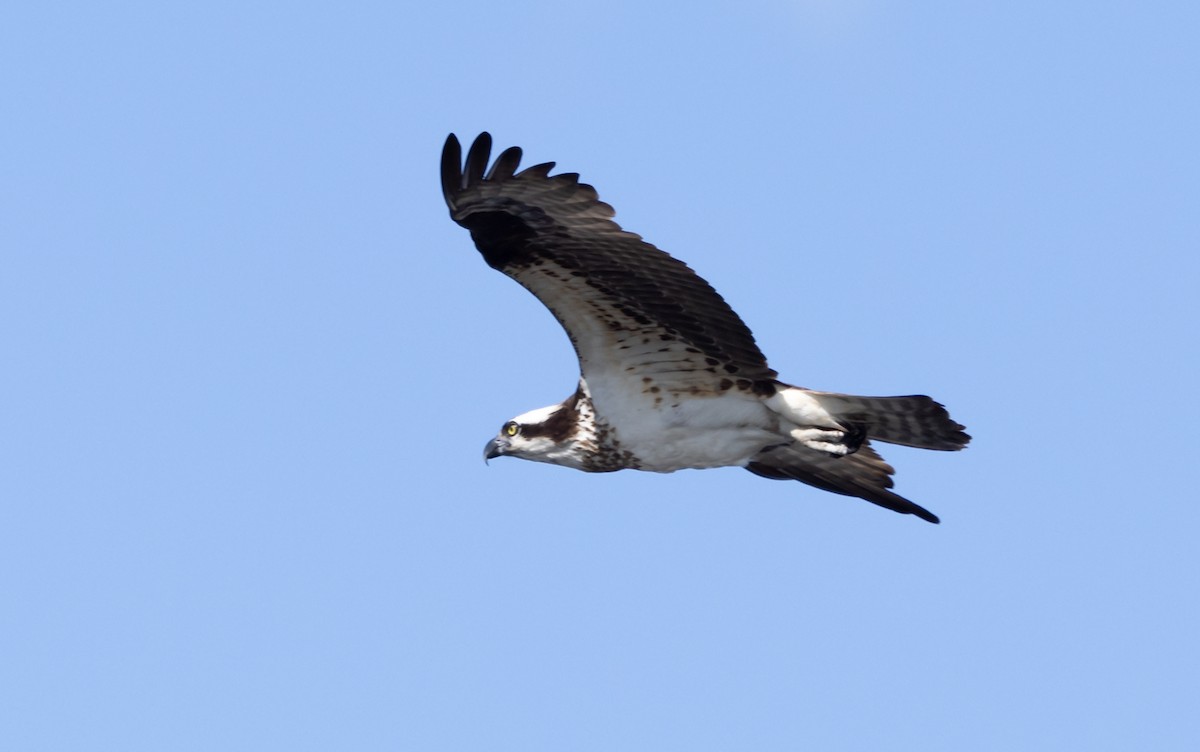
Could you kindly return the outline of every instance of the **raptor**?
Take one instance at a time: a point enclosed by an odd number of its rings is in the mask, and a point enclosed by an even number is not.
[[[779,381],[743,321],[710,285],[683,263],[613,222],[614,210],[574,173],[550,175],[555,163],[543,163],[518,171],[522,152],[514,146],[490,161],[492,138],[484,132],[472,143],[464,163],[460,142],[452,133],[445,142],[441,163],[441,183],[451,218],[468,231],[487,264],[517,281],[547,306],[566,331],[578,358],[581,375],[575,391],[560,403],[532,410],[507,421],[485,447],[485,459],[508,456],[599,472],[633,469],[657,472],[735,466],[769,479],[791,479],[936,523],[938,516],[892,491],[894,469],[873,449],[872,441],[936,450],[961,450],[971,439],[939,403],[927,396],[866,397],[801,388]]]

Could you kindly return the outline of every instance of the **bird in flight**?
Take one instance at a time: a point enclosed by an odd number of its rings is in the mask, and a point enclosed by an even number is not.
[[[893,469],[873,448],[872,441],[936,450],[960,450],[971,439],[939,403],[927,396],[868,397],[806,389],[779,381],[743,321],[707,282],[683,263],[613,222],[614,210],[574,173],[550,175],[554,162],[518,170],[522,149],[506,148],[489,166],[492,138],[486,131],[474,141],[463,162],[461,145],[453,133],[446,139],[441,161],[441,183],[452,220],[467,229],[487,264],[512,278],[536,296],[558,318],[574,347],[582,373],[574,393],[558,404],[529,411],[505,423],[485,447],[485,459],[508,456],[599,472],[633,469],[658,472],[736,466],[766,478],[794,480],[938,523],[936,515],[891,491]]]

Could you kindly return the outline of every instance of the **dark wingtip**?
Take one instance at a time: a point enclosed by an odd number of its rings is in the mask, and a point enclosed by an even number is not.
[[[520,147],[511,147],[503,151],[489,169],[488,165],[492,144],[492,137],[486,130],[476,138],[468,151],[465,166],[462,157],[462,146],[454,133],[449,134],[444,145],[441,161],[441,179],[444,197],[452,213],[455,208],[455,197],[459,192],[484,181],[503,180],[514,176],[523,154]],[[553,163],[545,166],[547,171]]]
[[[940,518],[922,507],[913,503],[911,513],[923,520],[924,520],[933,524],[940,524]]]
[[[492,139],[489,132],[484,131],[473,142],[468,152],[465,165],[463,169],[463,189],[482,181],[486,170],[492,146]]]
[[[521,172],[519,177],[526,179],[548,179],[550,170],[555,167],[556,162],[546,162],[534,165],[527,168]]]
[[[454,207],[454,197],[461,188],[462,174],[462,155],[460,142],[454,133],[450,133],[445,142],[441,159],[441,180],[444,197],[448,207],[453,211]]]
[[[513,177],[520,163],[523,153],[521,148],[514,146],[504,150],[497,158],[487,173],[485,179],[489,181],[498,180],[504,180]]]

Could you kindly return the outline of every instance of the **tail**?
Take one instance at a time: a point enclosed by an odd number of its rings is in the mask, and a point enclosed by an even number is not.
[[[766,400],[766,405],[795,426],[790,432],[793,439],[812,449],[838,455],[853,453],[867,438],[918,448],[940,450],[960,450],[971,440],[962,425],[953,420],[943,406],[927,396],[867,397],[809,390],[797,387],[786,387]]]
[[[867,437],[885,442],[918,448],[949,451],[961,450],[972,438],[963,431],[965,427],[952,419],[944,406],[925,395],[886,397],[869,397],[823,392],[809,392],[831,417],[854,433],[865,432]]]

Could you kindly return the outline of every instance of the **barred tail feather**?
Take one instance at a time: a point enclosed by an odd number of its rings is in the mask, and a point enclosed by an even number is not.
[[[824,392],[809,392],[835,420],[846,426],[862,428],[869,438],[890,443],[925,449],[952,451],[964,448],[971,437],[964,432],[964,426],[953,420],[943,405],[924,395],[888,397],[870,397]]]

